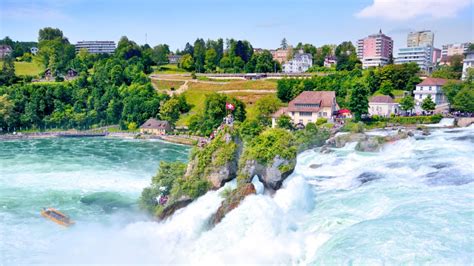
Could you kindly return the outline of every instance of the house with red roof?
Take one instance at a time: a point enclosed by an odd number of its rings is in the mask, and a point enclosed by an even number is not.
[[[394,102],[394,101],[391,96],[384,95],[380,95],[382,96],[376,96],[372,97],[369,101],[369,108],[368,112],[370,116],[374,116],[374,115],[386,117],[390,117],[391,114],[395,114],[395,115],[400,113],[400,108],[398,103]]]
[[[416,85],[416,89],[413,91],[416,105],[415,108],[416,111],[421,111],[421,105],[424,99],[425,99],[430,95],[432,100],[436,105],[438,109],[443,109],[449,108],[449,104],[445,95],[443,92],[442,87],[450,80],[439,78],[432,78],[430,77],[425,79],[420,83]]]
[[[306,126],[307,124],[316,122],[318,118],[324,118],[331,120],[334,114],[339,108],[337,104],[335,91],[304,91],[289,103],[288,107],[284,107],[280,109],[272,115],[272,127],[276,127],[276,121],[281,115],[285,114],[290,117],[295,125],[300,124]]]

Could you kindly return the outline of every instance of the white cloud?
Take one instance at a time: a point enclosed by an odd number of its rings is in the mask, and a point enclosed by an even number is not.
[[[452,17],[456,15],[458,11],[471,4],[471,0],[372,0],[374,1],[372,5],[366,7],[354,15],[360,18],[384,18],[390,20],[406,20],[421,16],[426,16],[436,18]]]

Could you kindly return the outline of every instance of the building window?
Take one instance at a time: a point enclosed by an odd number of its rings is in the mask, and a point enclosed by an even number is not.
[[[303,120],[301,119],[300,118],[299,123],[303,123]]]
[[[312,112],[300,112],[300,114],[299,112],[300,116],[312,116]]]
[[[323,116],[326,117],[327,116],[327,112],[323,112]]]
[[[419,96],[419,99],[423,98],[422,97],[421,93]]]

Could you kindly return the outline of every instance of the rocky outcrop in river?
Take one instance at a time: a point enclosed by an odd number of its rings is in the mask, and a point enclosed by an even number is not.
[[[256,193],[255,187],[251,182],[246,184],[242,185],[237,188],[229,193],[229,194],[222,203],[215,214],[211,218],[211,225],[215,225],[221,221],[225,216],[229,212],[239,206],[240,203],[244,200],[246,196],[251,195]]]

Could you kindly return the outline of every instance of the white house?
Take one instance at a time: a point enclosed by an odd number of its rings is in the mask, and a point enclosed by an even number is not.
[[[312,55],[308,53],[303,53],[301,50],[299,53],[295,54],[294,58],[283,65],[283,72],[286,73],[299,73],[306,72],[312,65]]]
[[[339,108],[336,101],[335,91],[304,91],[289,103],[288,107],[282,108],[272,115],[272,127],[276,127],[277,119],[284,114],[289,115],[294,125],[301,124],[305,126],[309,123],[313,123],[317,121],[318,118],[324,118],[331,120],[334,114]]]
[[[415,111],[418,112],[422,111],[421,107],[423,100],[427,98],[429,94],[432,100],[436,105],[436,109],[449,108],[448,104],[447,99],[442,90],[443,85],[450,80],[438,78],[426,78],[420,83],[416,85],[416,89],[414,91],[415,107]]]
[[[474,51],[469,51],[465,53],[465,58],[463,61],[463,65],[462,80],[465,80],[467,77],[469,67],[470,68],[474,68]]]
[[[401,111],[400,110],[399,104],[394,102],[394,100],[389,96],[384,95],[380,96],[376,96],[372,97],[369,101],[369,108],[368,112],[370,116],[376,115],[381,116],[388,117],[392,114],[397,114]]]

